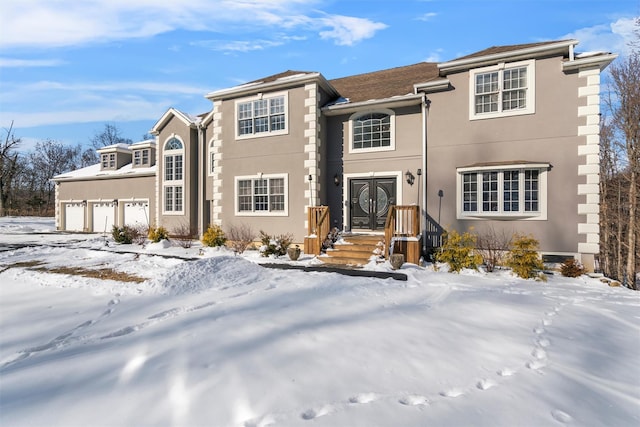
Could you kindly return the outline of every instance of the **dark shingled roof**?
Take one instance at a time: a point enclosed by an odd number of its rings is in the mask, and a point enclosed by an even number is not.
[[[534,43],[513,45],[503,46],[495,46],[464,56],[455,59],[451,61],[454,61],[479,57],[486,56],[503,53],[541,46],[559,43],[567,40],[555,40],[553,41],[540,42]]]
[[[245,83],[245,84],[262,83],[267,83],[275,81],[282,78],[289,77],[295,75],[311,74],[313,72],[288,70],[283,72],[269,76]]]
[[[439,78],[437,63],[432,63],[422,62],[422,63],[362,74],[330,80],[329,82],[340,94],[343,98],[348,98],[350,102],[360,102],[375,99],[383,99],[410,94],[414,93],[414,84],[427,82]]]

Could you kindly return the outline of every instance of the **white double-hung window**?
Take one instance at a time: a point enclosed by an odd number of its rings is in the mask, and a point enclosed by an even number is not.
[[[288,100],[286,92],[276,94],[262,95],[237,101],[236,104],[236,118],[237,130],[236,134],[239,139],[243,138],[284,134],[287,132]]]
[[[470,71],[470,98],[469,115],[471,120],[526,114],[533,114],[535,110],[535,60],[496,65]]]
[[[494,166],[484,166],[459,168],[457,172],[457,211],[459,219],[471,218],[536,219],[546,219],[547,214],[546,193],[548,164],[533,164],[521,164]]]
[[[236,214],[242,216],[288,216],[288,180],[287,174],[275,174],[273,175],[245,176],[236,178]]]
[[[184,180],[183,176],[184,158],[184,147],[181,141],[174,137],[167,141],[164,148],[164,155],[163,194],[164,198],[163,209],[163,213],[183,213],[184,199]]]

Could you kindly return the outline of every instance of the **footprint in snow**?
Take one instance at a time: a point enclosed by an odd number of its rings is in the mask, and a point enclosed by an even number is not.
[[[547,354],[545,350],[541,348],[535,348],[531,353],[534,358],[538,360],[543,360],[547,359]]]
[[[549,326],[553,323],[552,319],[543,319],[542,323],[543,323],[544,326]]]
[[[487,390],[497,385],[495,382],[489,379],[481,379],[476,385],[476,387],[480,390]]]
[[[562,423],[568,423],[572,421],[573,419],[570,415],[560,410],[555,410],[551,411],[551,414],[554,419]]]
[[[311,420],[328,414],[332,412],[334,408],[330,405],[326,405],[318,409],[309,409],[304,412],[301,414],[301,418],[305,420]]]
[[[399,403],[400,403],[407,406],[428,405],[429,404],[429,400],[424,396],[420,395],[409,395],[399,399]]]
[[[511,376],[515,374],[515,371],[511,369],[507,368],[504,368],[498,371],[497,372],[498,375],[503,377],[507,377]]]
[[[538,370],[547,366],[546,360],[534,360],[526,363],[526,367],[532,370]]]
[[[449,390],[441,392],[439,394],[444,397],[450,397],[454,398],[459,396],[464,395],[464,391],[458,388],[454,388]]]
[[[364,404],[372,402],[376,400],[377,400],[378,396],[374,393],[363,393],[356,395],[349,398],[349,402],[351,403],[358,404]]]
[[[545,348],[550,346],[550,342],[548,339],[544,338],[539,338],[536,342],[540,347]]]
[[[545,331],[545,329],[543,327],[539,326],[535,328],[534,328],[533,332],[538,335],[544,333]]]

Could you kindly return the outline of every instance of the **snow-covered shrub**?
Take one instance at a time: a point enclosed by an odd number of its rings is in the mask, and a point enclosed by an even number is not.
[[[134,224],[136,225],[130,226],[133,230],[132,243],[139,245],[144,245],[149,234],[149,230],[148,226],[138,223]]]
[[[240,224],[238,225],[231,225],[228,229],[226,234],[228,238],[228,244],[235,253],[241,254],[251,245],[255,238],[255,233],[249,225],[245,224]]]
[[[158,243],[162,240],[168,240],[169,236],[168,232],[165,227],[159,226],[161,227],[150,227],[148,236],[150,240],[154,243]]]
[[[445,231],[442,236],[443,245],[436,251],[435,258],[437,262],[448,263],[451,272],[459,272],[464,268],[477,269],[477,267],[482,261],[482,257],[474,252],[478,238],[473,234],[469,232],[465,232],[461,234],[454,230],[450,231]]]
[[[539,273],[544,267],[543,263],[538,254],[539,241],[530,235],[524,235],[516,233],[513,238],[512,242],[511,249],[507,255],[506,265],[512,269],[518,276],[526,279],[533,278],[538,278],[544,281],[547,277]]]
[[[201,240],[205,246],[214,247],[219,247],[225,245],[227,239],[221,227],[217,225],[210,225],[204,234]]]
[[[262,256],[267,257],[271,255],[278,257],[286,254],[289,247],[293,240],[293,235],[289,233],[287,234],[282,234],[278,236],[272,236],[268,234],[261,230],[260,233],[260,239],[262,243],[260,250]]]
[[[565,277],[569,277],[574,278],[583,275],[586,271],[584,267],[580,262],[573,258],[569,258],[562,263],[560,267],[561,273]]]
[[[111,232],[113,238],[116,243],[127,244],[131,244],[136,236],[137,230],[129,226],[125,225],[120,227],[113,225],[112,230],[112,234]]]

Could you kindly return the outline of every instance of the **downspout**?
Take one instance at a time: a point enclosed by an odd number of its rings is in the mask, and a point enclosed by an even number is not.
[[[422,253],[426,255],[426,229],[427,221],[426,217],[427,213],[427,176],[428,172],[427,167],[427,125],[428,101],[425,93],[423,91],[422,108],[422,156],[423,172],[421,177],[422,181],[422,200],[423,212],[420,217],[421,222],[422,242],[423,242]]]
[[[204,170],[203,163],[206,162],[206,155],[203,155],[204,137],[204,129],[201,124],[198,124],[197,131],[198,129],[198,154],[197,158],[198,168],[197,208],[197,216],[198,236],[202,238],[204,227],[204,197],[203,176]]]

